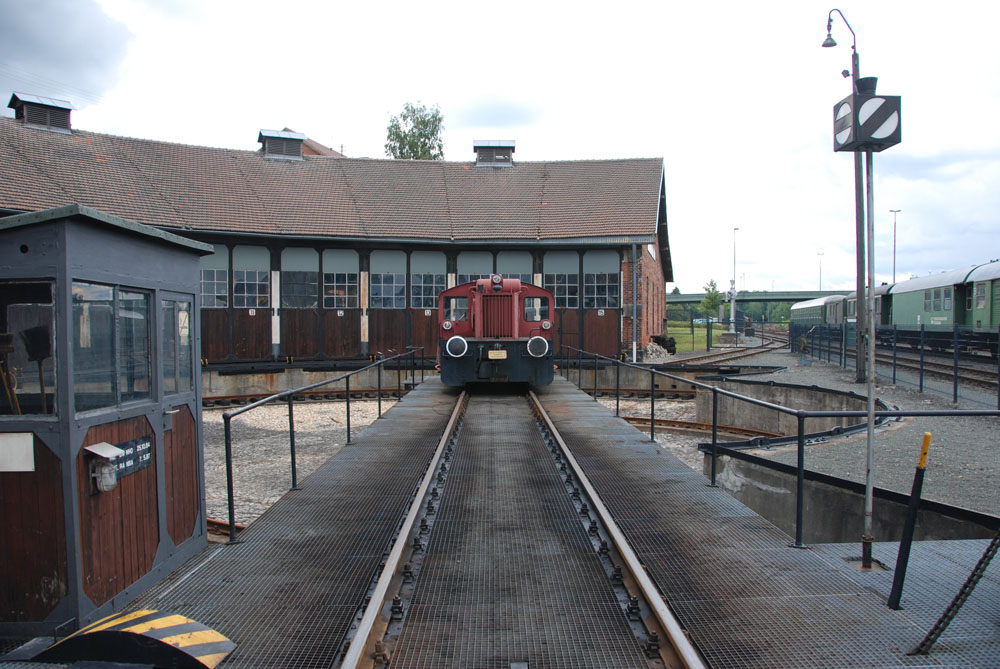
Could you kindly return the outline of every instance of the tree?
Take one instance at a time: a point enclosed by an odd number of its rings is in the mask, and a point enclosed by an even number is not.
[[[429,109],[423,105],[416,105],[406,102],[403,111],[399,116],[392,117],[387,128],[387,140],[384,146],[386,154],[396,159],[440,160],[444,158],[441,134],[443,130],[443,117],[437,105]]]
[[[703,287],[705,292],[704,298],[700,304],[701,308],[706,311],[709,317],[714,317],[717,315],[719,306],[723,303],[723,296],[718,290],[716,282],[712,279]]]

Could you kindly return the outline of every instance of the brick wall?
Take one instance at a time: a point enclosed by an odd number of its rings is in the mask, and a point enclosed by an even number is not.
[[[637,334],[637,346],[642,349],[648,344],[652,335],[663,334],[663,321],[666,316],[665,296],[666,292],[662,268],[658,259],[654,259],[644,244],[636,247],[638,252],[637,301],[640,306]],[[631,249],[627,249],[622,263],[623,281],[623,314],[630,308],[633,302],[632,289],[632,264]],[[622,337],[622,346],[625,351],[631,351],[633,319],[627,316],[623,318]]]

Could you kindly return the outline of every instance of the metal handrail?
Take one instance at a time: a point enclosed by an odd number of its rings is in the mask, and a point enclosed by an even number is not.
[[[296,468],[293,400],[294,396],[320,387],[345,380],[346,411],[347,415],[346,426],[346,444],[351,444],[350,409],[350,377],[377,367],[379,374],[379,413],[381,417],[381,369],[387,362],[408,356],[411,360],[410,368],[412,373],[416,354],[419,350],[423,361],[423,347],[408,346],[408,351],[386,358],[381,358],[365,366],[333,378],[274,394],[234,410],[223,413],[226,462],[229,544],[240,543],[236,538],[236,525],[235,521],[231,423],[232,419],[242,414],[280,399],[286,399],[288,403],[289,437],[292,481],[291,490],[298,490]],[[403,369],[402,365],[397,365],[397,376],[401,377]],[[397,383],[397,399],[401,398],[401,386]],[[416,385],[415,372],[411,381]]]
[[[868,412],[860,410],[822,411],[813,411],[789,408],[723,389],[717,386],[678,376],[643,366],[594,353],[587,352],[565,344],[562,348],[577,352],[582,365],[583,354],[612,363],[620,367],[630,367],[650,374],[650,441],[655,441],[655,376],[660,376],[685,383],[712,392],[712,433],[711,454],[712,458],[710,486],[716,487],[716,467],[720,448],[725,449],[729,447],[719,445],[717,437],[718,419],[718,399],[720,395],[796,417],[797,423],[797,465],[795,547],[803,548],[805,468],[805,420],[815,418],[868,418]],[[916,417],[1000,417],[1000,410],[883,410],[874,412],[875,418]],[[616,405],[619,400],[619,385],[616,381]]]

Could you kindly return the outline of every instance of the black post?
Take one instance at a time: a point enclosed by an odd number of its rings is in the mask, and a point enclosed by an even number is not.
[[[598,358],[597,354],[594,354],[594,359],[593,382],[593,396],[595,401],[597,401],[597,394],[598,386],[597,382],[598,370]]]
[[[295,446],[294,414],[293,407],[293,395],[287,396],[288,410],[289,436],[291,467],[291,475],[292,481],[291,490],[298,490],[297,481],[296,455]]]
[[[712,331],[712,321],[711,316],[709,316],[706,329],[706,351],[711,351]]]
[[[954,322],[953,327],[953,403],[957,404],[958,400],[959,368],[959,357],[958,334],[958,324]]]
[[[931,437],[931,433],[925,433],[919,463],[916,469],[909,501],[907,515],[901,537],[892,586],[887,603],[888,607],[895,610],[900,608],[900,600],[917,518],[922,487],[926,464],[927,453]]]
[[[718,443],[717,434],[718,398],[718,387],[713,385],[712,392],[713,396],[712,413],[712,453],[711,468],[710,487],[718,487],[716,483],[717,467],[717,460],[718,454],[717,449]]]
[[[924,371],[925,337],[925,325],[921,323],[920,334],[920,353],[919,376],[919,392],[923,392],[924,384]]]
[[[578,388],[582,389],[582,355],[583,353],[582,349],[578,349]]]
[[[397,395],[396,397],[397,401],[401,401],[401,385],[402,367],[398,358],[395,358],[396,363],[397,381]]]
[[[797,473],[796,496],[796,517],[795,540],[794,547],[799,548],[804,548],[803,540],[804,506],[804,495],[805,441],[804,435],[805,415],[800,411],[797,416],[798,425],[797,434],[798,439],[797,452]]]
[[[997,376],[998,386],[997,405],[997,409],[1000,410],[1000,326],[998,326],[997,338],[994,343],[994,353],[997,360]]]
[[[423,383],[425,378],[424,376],[425,370],[425,349],[421,347],[421,363],[420,367],[421,371],[421,383]]]
[[[351,444],[350,401],[350,376],[345,377],[345,378],[345,392],[346,414],[346,439],[345,444]]]
[[[383,365],[382,361],[380,360],[377,366],[377,402],[378,416],[380,419],[382,412],[381,400],[381,396],[382,386],[381,381]]]
[[[232,462],[231,417],[223,415],[224,425],[227,487],[227,496],[229,520],[229,544],[239,543],[236,537],[234,501],[233,469]]]
[[[650,441],[655,443],[655,373],[650,369],[650,399],[651,403],[650,424]]]

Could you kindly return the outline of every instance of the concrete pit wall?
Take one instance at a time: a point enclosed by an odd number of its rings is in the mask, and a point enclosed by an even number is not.
[[[716,482],[741,502],[793,537],[795,532],[797,473],[791,468],[780,471],[759,464],[721,455],[718,461]],[[804,486],[803,525],[803,542],[807,544],[860,542],[864,525],[864,489],[862,484],[851,484],[845,487],[821,480],[806,479]],[[1000,519],[958,509],[958,518],[943,513],[936,504],[919,510],[914,540],[981,539],[994,537]],[[899,541],[907,513],[907,496],[876,488],[873,506],[873,532],[876,541]],[[710,477],[711,456],[706,454],[702,471]]]
[[[244,396],[266,396],[335,378],[344,374],[347,370],[321,371],[308,371],[300,369],[288,369],[282,372],[224,375],[214,371],[202,371],[203,397],[207,399],[221,397]],[[398,385],[406,392],[411,376],[411,370],[407,367],[398,370],[394,368],[383,369],[381,375],[381,385],[384,397],[395,393]],[[351,392],[376,389],[379,381],[377,370],[373,368],[350,377]],[[314,392],[327,392],[343,391],[346,383],[342,380],[319,388]],[[424,379],[438,374],[435,370],[424,369]],[[419,367],[415,374],[418,382],[422,379]]]

